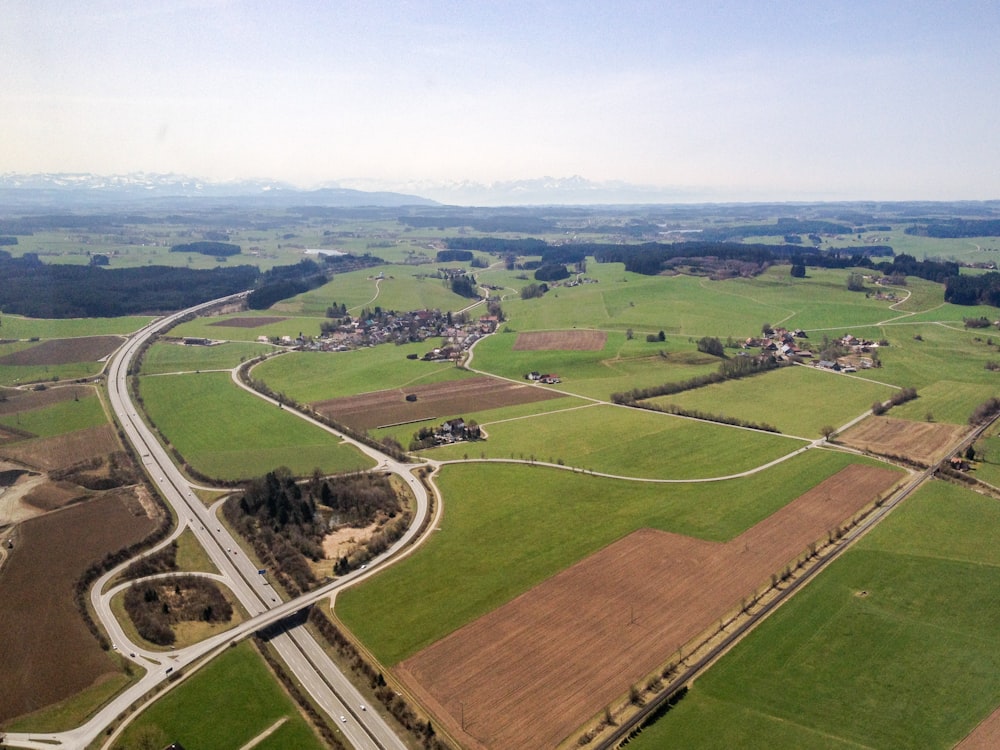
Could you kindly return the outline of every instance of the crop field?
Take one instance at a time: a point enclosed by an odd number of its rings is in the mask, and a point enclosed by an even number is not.
[[[671,395],[649,399],[651,403],[662,408],[675,404],[684,409],[724,415],[763,424],[772,424],[782,433],[810,438],[818,438],[824,425],[839,427],[870,408],[873,402],[887,400],[897,389],[881,383],[868,381],[868,376],[878,378],[880,374],[867,371],[856,377],[813,368],[796,366],[783,368],[747,378],[729,381]]]
[[[420,695],[426,697],[438,717],[448,717],[449,728],[474,748],[552,747],[705,630],[802,551],[897,482],[900,474],[887,468],[849,466],[735,539],[721,545],[654,530],[636,531],[498,609],[455,632],[400,664],[396,672]]]
[[[46,438],[38,438],[20,441],[0,446],[0,456],[43,470],[50,470],[64,468],[85,460],[105,456],[120,448],[115,428],[109,423],[98,426],[82,429]]]
[[[180,337],[198,337],[219,340],[255,342],[259,336],[265,336],[269,338],[286,336],[295,337],[300,333],[309,336],[316,337],[320,335],[320,324],[326,317],[306,317],[276,316],[272,313],[262,312],[256,315],[251,312],[245,312],[195,319],[181,324],[171,330],[172,335]],[[255,327],[245,323],[233,326],[225,323],[231,319],[246,320],[259,317],[269,321]]]
[[[227,369],[236,367],[243,361],[265,353],[275,351],[272,345],[247,342],[233,342],[209,346],[192,346],[169,342],[161,342],[153,345],[147,352],[142,362],[142,374],[158,374],[174,372],[190,372],[196,370]]]
[[[288,318],[282,317],[259,315],[261,316],[245,317],[238,316],[223,318],[215,322],[209,323],[210,326],[219,327],[248,328],[258,328],[267,325],[284,322]]]
[[[284,393],[300,402],[308,403],[378,390],[395,389],[419,385],[475,377],[474,373],[456,367],[450,362],[431,362],[407,359],[408,355],[415,354],[419,357],[437,345],[436,340],[402,345],[383,345],[372,348],[341,352],[290,352],[255,366],[252,372],[254,378],[262,380],[274,391]]]
[[[365,469],[371,466],[370,460],[329,433],[246,392],[232,382],[229,373],[203,373],[192,375],[172,375],[143,377],[140,390],[151,418],[193,468],[208,476],[226,479],[253,478],[284,464],[297,474],[308,475],[317,467],[328,473]]]
[[[94,394],[92,387],[83,385],[66,385],[57,387],[50,387],[40,391],[0,388],[0,415],[14,414],[19,411],[24,412],[69,400],[85,398]]]
[[[926,486],[745,639],[706,674],[674,709],[629,744],[639,750],[671,746],[691,748],[856,747],[951,748],[1000,705],[1000,602],[995,594],[1000,581],[1000,552],[994,542],[1000,514],[997,501],[949,484],[937,482]]]
[[[33,337],[44,339],[58,339],[83,336],[126,335],[138,330],[150,322],[153,318],[146,316],[127,316],[111,318],[36,319],[13,315],[3,314],[0,318],[0,337],[7,339],[29,339]]]
[[[716,482],[663,485],[607,479],[563,470],[504,464],[462,464],[445,466],[438,480],[444,499],[444,520],[420,553],[403,560],[362,585],[343,592],[337,599],[337,613],[384,664],[394,664],[637,529],[648,527],[713,541],[728,541],[848,465],[865,461],[843,453],[825,450],[811,450],[766,471],[745,478]],[[448,586],[440,586],[440,570],[453,571]]]
[[[438,460],[455,459],[466,455],[497,459],[514,458],[564,464],[578,469],[622,476],[673,479],[690,479],[730,475],[755,468],[804,447],[804,442],[793,438],[682,418],[646,410],[607,405],[595,404],[588,407],[549,412],[507,421],[480,423],[489,436],[486,440],[459,443],[426,450],[422,454]]]
[[[109,423],[102,404],[95,391],[91,389],[84,397],[77,400],[63,400],[46,406],[4,415],[0,413],[0,424],[31,433],[37,437],[50,437],[83,429],[100,426]]]
[[[967,430],[967,426],[909,421],[893,417],[880,416],[868,418],[838,437],[838,442],[862,450],[889,456],[907,456],[928,466],[947,458],[945,448],[952,444]]]
[[[107,357],[125,340],[118,336],[89,336],[76,338],[47,340],[29,347],[0,357],[0,365],[27,366],[56,365],[80,362],[98,361]]]
[[[109,553],[142,539],[154,529],[155,521],[142,514],[126,489],[25,522],[19,526],[19,542],[0,572],[0,652],[0,661],[4,666],[4,678],[0,683],[0,721],[5,722],[86,690],[102,680],[120,680],[120,670],[113,659],[100,648],[75,609],[72,592],[75,583],[89,565]]]
[[[604,349],[607,337],[606,332],[593,330],[571,330],[567,331],[543,331],[522,333],[518,334],[513,349],[517,351],[550,351],[555,350],[584,351],[600,351]]]
[[[474,410],[495,408],[560,398],[563,394],[538,387],[490,377],[474,377],[460,380],[423,385],[415,385],[387,391],[379,391],[311,404],[317,411],[360,431],[401,423],[437,419],[444,421]],[[416,401],[408,401],[406,397],[412,395],[416,396]]]
[[[507,334],[494,335],[481,340],[475,344],[472,368],[509,378],[523,379],[524,375],[533,371],[558,374],[562,381],[555,389],[595,399],[608,400],[612,393],[686,379],[717,371],[719,364],[718,358],[698,352],[694,344],[678,337],[668,337],[666,342],[629,341],[624,333],[609,332],[604,348],[599,351],[518,351],[513,348],[518,337]]]
[[[132,722],[112,747],[117,749],[141,747],[148,738],[151,747],[166,747],[173,741],[186,747],[220,750],[252,746],[262,750],[279,750],[283,748],[319,750],[325,746],[302,716],[297,707],[273,677],[263,660],[249,642],[244,641],[224,653],[155,703]],[[284,722],[258,745],[252,741],[280,721]],[[219,690],[220,685],[240,686],[233,690]]]

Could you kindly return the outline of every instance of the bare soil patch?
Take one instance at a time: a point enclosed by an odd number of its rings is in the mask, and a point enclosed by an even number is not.
[[[273,317],[264,316],[260,317],[241,317],[229,318],[208,324],[212,326],[244,328],[256,328],[284,321],[288,319],[287,317]]]
[[[604,331],[584,330],[579,330],[529,332],[519,333],[513,349],[517,351],[541,351],[556,350],[579,351],[598,351],[604,348],[607,336]]]
[[[994,750],[1000,746],[1000,708],[998,708],[972,731],[968,736],[955,746],[954,750]]]
[[[114,661],[97,644],[73,604],[73,587],[87,567],[109,553],[141,540],[153,531],[157,522],[145,515],[133,515],[126,502],[131,490],[120,490],[60,511],[26,521],[19,526],[18,542],[0,573],[0,659],[5,675],[0,682],[0,721],[5,721],[74,695],[120,670]]]
[[[64,481],[43,481],[35,486],[23,496],[23,502],[42,511],[50,511],[65,507],[86,497],[90,492],[74,484]]]
[[[49,438],[33,440],[0,446],[0,458],[7,458],[38,469],[49,470],[65,468],[86,460],[107,455],[119,449],[116,434],[113,425],[108,424],[93,427]]]
[[[313,403],[312,407],[321,413],[356,430],[362,431],[388,425],[432,419],[444,420],[473,412],[561,397],[565,394],[529,384],[523,384],[490,377],[476,377],[467,379],[372,392],[349,397]],[[417,396],[417,401],[407,401],[405,396],[413,394]]]
[[[123,337],[111,335],[46,340],[35,346],[0,357],[0,364],[22,366],[55,365],[102,360],[109,355],[124,341]]]
[[[344,527],[324,536],[322,544],[325,560],[337,560],[343,556],[348,556],[353,550],[366,543],[379,528],[381,523],[376,522],[360,528],[350,527]]]
[[[0,415],[11,414],[44,407],[76,398],[83,398],[94,395],[94,387],[83,385],[69,385],[63,386],[48,387],[41,391],[6,388],[0,389],[0,394],[3,398],[0,402]]]
[[[929,466],[946,458],[945,449],[955,441],[967,428],[959,425],[911,421],[887,417],[872,417],[863,421],[839,437],[838,442],[848,446],[886,456],[904,456]]]
[[[553,747],[646,677],[680,649],[735,609],[805,550],[901,479],[898,471],[855,464],[836,474],[743,534],[726,543],[714,543],[650,529],[638,530],[400,663],[397,674],[465,746],[478,748]]]

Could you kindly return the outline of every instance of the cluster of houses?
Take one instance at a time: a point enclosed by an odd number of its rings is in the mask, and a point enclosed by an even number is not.
[[[499,323],[497,316],[483,316],[477,319],[469,319],[462,315],[454,315],[436,310],[420,310],[402,313],[378,310],[367,311],[357,318],[347,315],[323,322],[321,335],[315,338],[305,337],[300,333],[298,337],[285,336],[275,339],[264,336],[258,337],[258,341],[276,343],[312,351],[344,351],[387,343],[403,344],[438,338],[443,340],[442,346],[434,349],[423,358],[427,360],[457,358],[481,337],[495,331]]]
[[[748,337],[743,345],[744,349],[759,348],[762,354],[769,355],[779,360],[802,361],[816,357],[811,350],[800,345],[800,340],[808,338],[807,334],[800,329],[792,331],[782,328],[778,328],[770,331],[761,338]],[[831,360],[817,359],[812,364],[819,368],[848,373],[855,372],[860,368],[867,369],[875,366],[875,359],[871,354],[879,347],[879,343],[871,340],[856,337],[851,333],[831,342],[847,350],[846,356]]]
[[[561,382],[560,377],[556,374],[553,373],[543,374],[536,371],[533,371],[524,375],[525,379],[530,381],[548,385],[557,384]]]
[[[457,442],[481,440],[483,436],[481,429],[478,424],[473,421],[466,422],[461,416],[444,422],[436,427],[424,427],[414,434],[414,441],[410,448],[413,450],[440,445],[452,444]]]

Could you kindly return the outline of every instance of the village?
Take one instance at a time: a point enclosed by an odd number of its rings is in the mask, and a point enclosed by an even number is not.
[[[760,337],[748,337],[742,344],[743,349],[759,349],[761,355],[774,357],[778,361],[801,362],[812,360],[813,366],[838,372],[851,373],[861,369],[868,369],[880,366],[878,349],[888,345],[887,341],[877,341],[859,338],[849,333],[837,339],[825,340],[818,355],[809,348],[800,345],[801,340],[809,338],[801,328],[790,331],[784,328],[767,328]]]

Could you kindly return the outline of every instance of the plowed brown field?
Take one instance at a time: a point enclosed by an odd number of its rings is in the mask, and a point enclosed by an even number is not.
[[[68,386],[49,387],[42,391],[22,390],[7,388],[0,390],[0,395],[4,396],[6,400],[0,400],[0,415],[40,408],[64,401],[94,395],[94,387],[83,385],[70,385]]]
[[[997,709],[971,732],[968,736],[955,746],[954,750],[996,750],[1000,745],[1000,709]]]
[[[124,337],[109,335],[47,340],[35,346],[0,357],[0,364],[24,366],[51,365],[98,361],[108,356],[124,341]]]
[[[259,317],[239,317],[226,319],[211,323],[212,326],[246,328],[255,328],[287,320],[287,317],[270,317],[263,316]]]
[[[17,545],[0,572],[0,660],[4,676],[0,683],[0,722],[66,698],[120,671],[113,660],[101,650],[74,606],[73,585],[90,564],[123,547],[139,541],[153,531],[156,521],[133,511],[137,506],[127,489],[21,523]]]
[[[360,431],[407,422],[434,419],[442,420],[458,417],[471,412],[562,397],[566,394],[531,385],[512,382],[490,377],[475,377],[461,380],[372,392],[355,396],[313,403],[312,407],[322,414]],[[410,402],[404,398],[409,394],[417,395],[417,400]]]
[[[606,333],[602,331],[586,330],[579,330],[529,332],[519,333],[513,349],[521,351],[569,350],[576,351],[598,351],[604,348],[606,341]]]
[[[553,747],[654,670],[685,644],[705,632],[801,553],[900,479],[899,471],[853,464],[728,543],[714,543],[649,529],[637,531],[448,636],[401,663],[396,671],[408,686],[466,747],[496,749]]]
[[[872,417],[863,421],[839,437],[837,441],[849,446],[887,456],[907,456],[926,465],[936,463],[946,458],[944,451],[948,445],[953,445],[959,436],[968,428],[964,426],[938,423],[916,422],[888,417]]]
[[[85,460],[107,455],[119,449],[113,425],[107,424],[68,433],[53,437],[9,444],[0,447],[0,456],[40,469],[49,470],[64,468]]]

